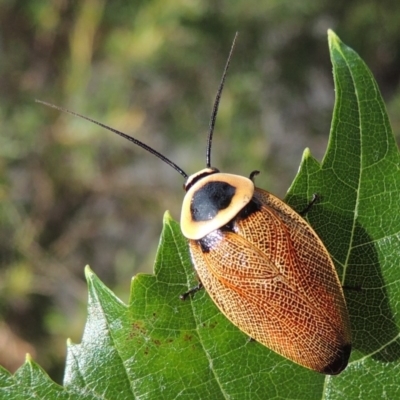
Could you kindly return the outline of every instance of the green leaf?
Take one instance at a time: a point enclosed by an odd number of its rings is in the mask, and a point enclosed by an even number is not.
[[[154,275],[138,275],[133,279],[129,306],[123,304],[87,267],[86,272],[89,288],[88,319],[81,345],[68,344],[67,363],[63,388],[54,384],[38,366],[29,359],[14,376],[0,368],[0,399],[21,399],[33,397],[43,399],[170,399],[177,398],[200,399],[259,399],[274,398],[291,399],[396,398],[399,394],[400,345],[399,341],[400,269],[397,265],[400,251],[399,153],[391,131],[383,102],[371,73],[355,52],[344,45],[333,32],[329,32],[329,43],[335,82],[336,100],[329,145],[321,165],[305,150],[300,170],[287,196],[288,203],[298,210],[304,208],[314,193],[319,193],[319,201],[307,214],[310,223],[316,230],[332,255],[344,286],[350,313],[353,337],[353,350],[348,368],[337,377],[325,376],[305,369],[279,356],[258,343],[251,341],[221,314],[203,290],[185,302],[178,299],[180,295],[197,283],[189,256],[186,240],[182,237],[179,226],[167,213],[157,255]]]
[[[399,261],[400,247],[400,204],[399,200],[400,178],[400,158],[378,87],[369,70],[355,52],[343,44],[333,32],[329,31],[329,41],[335,81],[336,101],[328,148],[322,163],[318,164],[306,150],[299,173],[289,192],[287,201],[293,205],[303,202],[314,193],[320,193],[321,200],[308,215],[309,221],[324,242],[333,258],[343,284],[350,315],[353,339],[353,350],[349,365],[341,377],[328,379],[325,389],[332,398],[341,398],[345,392],[347,398],[394,398],[399,395],[400,349],[399,323],[400,275]]]

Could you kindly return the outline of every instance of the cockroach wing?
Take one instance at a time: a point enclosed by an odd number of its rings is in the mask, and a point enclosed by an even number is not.
[[[285,357],[301,365],[319,372],[330,374],[340,373],[347,364],[351,348],[351,339],[348,315],[342,289],[333,264],[325,247],[310,226],[286,204],[266,191],[257,188],[248,207],[250,211],[241,213],[230,225],[213,232],[200,241],[189,241],[193,261],[201,282],[218,307],[231,322],[252,338]]]

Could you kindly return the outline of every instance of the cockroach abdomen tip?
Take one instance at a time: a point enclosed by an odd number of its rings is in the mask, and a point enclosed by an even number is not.
[[[346,367],[347,366],[351,351],[351,344],[349,343],[350,344],[346,344],[342,347],[341,351],[335,359],[329,364],[324,368],[322,372],[328,375],[336,375],[342,372]]]

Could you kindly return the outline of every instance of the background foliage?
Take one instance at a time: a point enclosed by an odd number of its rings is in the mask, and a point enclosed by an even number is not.
[[[82,269],[88,262],[106,284],[127,301],[131,275],[151,269],[164,209],[170,209],[173,217],[178,218],[182,198],[181,177],[141,150],[93,125],[34,103],[37,98],[70,108],[142,139],[168,156],[189,173],[204,167],[204,143],[212,103],[235,30],[240,33],[218,116],[212,163],[225,170],[243,174],[255,169],[263,171],[256,182],[283,197],[299,163],[303,148],[310,147],[314,157],[323,155],[328,135],[334,96],[326,38],[326,28],[332,28],[362,56],[374,74],[387,104],[394,132],[399,132],[400,29],[398,23],[400,4],[389,2],[338,1],[303,2],[238,0],[230,2],[184,0],[116,1],[88,0],[79,2],[6,0],[0,3],[0,118],[2,130],[0,137],[0,230],[0,363],[12,371],[21,365],[27,350],[59,382],[64,368],[65,337],[80,341],[84,322],[87,291]]]

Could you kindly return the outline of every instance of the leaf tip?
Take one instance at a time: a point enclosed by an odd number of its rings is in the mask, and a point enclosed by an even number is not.
[[[29,363],[33,362],[33,359],[30,353],[26,353],[25,360],[28,364]]]
[[[307,159],[311,157],[311,152],[309,148],[308,147],[304,149],[302,156],[302,163],[306,161]]]
[[[333,30],[329,28],[327,31],[328,36],[329,38],[332,37],[337,37],[337,36]]]
[[[169,211],[167,211],[169,210],[165,211],[163,218],[164,225],[165,224],[169,223],[172,219],[173,219]]]
[[[171,226],[171,225],[174,221],[174,220],[170,212],[168,210],[164,213],[163,220],[163,226]]]
[[[338,47],[340,43],[340,39],[339,38],[333,30],[329,29],[328,30],[327,32],[328,36],[328,40],[329,46],[330,48],[337,47]]]
[[[94,274],[89,265],[86,265],[84,270],[85,276],[87,280],[90,280]]]

